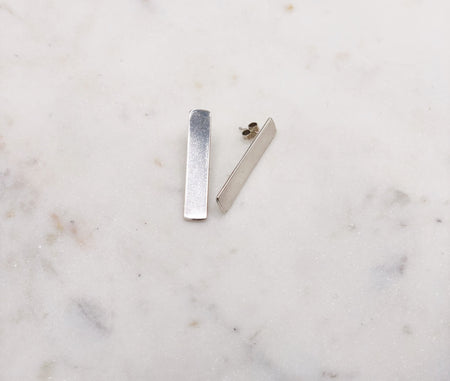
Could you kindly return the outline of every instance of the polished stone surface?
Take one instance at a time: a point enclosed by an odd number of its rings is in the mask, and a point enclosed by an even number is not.
[[[149,380],[265,380],[446,381],[450,379],[450,51],[450,4],[447,0],[313,1],[245,0],[241,1],[83,0],[2,0],[0,10],[0,381]],[[188,112],[195,107],[212,111],[212,134],[209,215],[204,223],[184,221],[183,206]],[[255,120],[262,124],[270,115],[279,131],[229,212],[224,216],[214,202],[215,195],[247,147],[237,128]]]

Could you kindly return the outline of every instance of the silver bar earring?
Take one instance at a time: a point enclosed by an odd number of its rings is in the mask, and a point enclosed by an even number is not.
[[[190,111],[189,120],[189,127],[187,149],[186,176],[185,189],[184,218],[190,220],[202,220],[207,218],[208,187],[209,181],[210,142],[210,112],[206,110],[197,110]]]
[[[254,168],[273,139],[276,133],[276,127],[274,121],[269,117],[260,131],[256,123],[251,123],[247,129],[244,129],[242,133],[245,138],[254,138],[253,141],[217,195],[216,200],[220,208],[224,213],[228,211]]]

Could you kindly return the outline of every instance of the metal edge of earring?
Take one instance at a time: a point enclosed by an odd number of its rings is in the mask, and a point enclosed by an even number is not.
[[[237,196],[256,165],[272,141],[276,134],[276,127],[273,119],[269,117],[254,139],[216,196],[216,200],[222,212],[225,213],[230,209]]]

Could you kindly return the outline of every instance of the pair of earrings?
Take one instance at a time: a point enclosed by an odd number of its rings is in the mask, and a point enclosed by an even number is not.
[[[196,109],[191,111],[189,115],[189,127],[187,149],[186,178],[185,189],[184,217],[188,220],[202,220],[207,218],[207,210],[209,179],[210,139],[210,123],[211,119],[209,111]],[[273,120],[269,117],[260,130],[256,122],[250,123],[246,129],[241,129],[244,139],[254,139],[217,195],[216,200],[223,213],[228,212],[247,179],[276,134],[276,128]]]

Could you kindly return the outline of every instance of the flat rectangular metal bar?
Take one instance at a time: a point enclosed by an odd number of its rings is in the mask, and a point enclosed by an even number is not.
[[[218,194],[216,200],[220,208],[224,213],[229,210],[244,184],[254,168],[273,139],[276,133],[276,127],[274,122],[270,117],[266,122],[237,165]]]
[[[189,127],[187,147],[186,179],[185,188],[184,218],[190,220],[201,220],[207,218],[208,187],[209,179],[210,143],[210,112],[206,110],[197,110],[190,111],[189,118]]]

